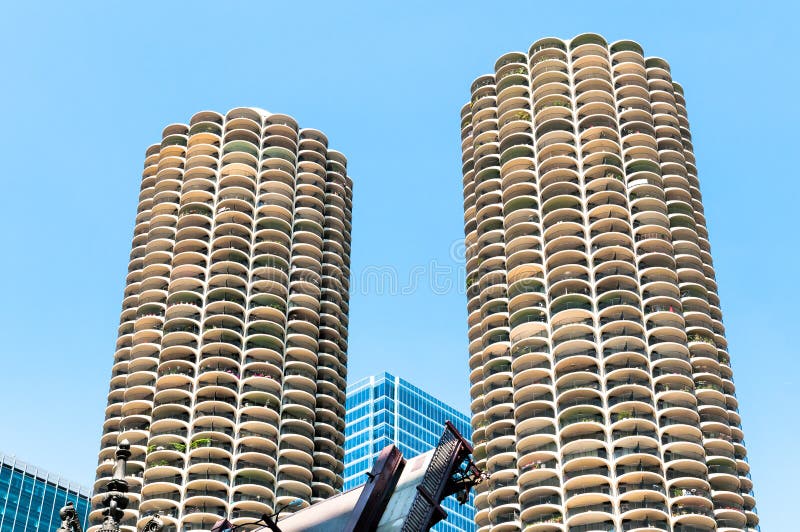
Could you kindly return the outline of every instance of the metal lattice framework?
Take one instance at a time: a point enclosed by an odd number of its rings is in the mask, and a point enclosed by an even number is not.
[[[460,492],[459,501],[466,501],[470,488],[482,480],[484,476],[471,460],[472,447],[466,439],[462,437],[452,423],[448,421],[444,432],[434,452],[429,466],[421,483],[417,488],[418,492],[407,518],[402,528],[402,532],[419,532],[427,530],[446,517],[445,511],[441,508],[440,503],[445,497]]]

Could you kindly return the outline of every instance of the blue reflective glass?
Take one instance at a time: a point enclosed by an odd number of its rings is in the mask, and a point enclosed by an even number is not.
[[[0,455],[2,462],[0,469],[0,532],[31,532],[55,530],[60,524],[58,512],[68,499],[73,501],[83,524],[87,525],[90,506],[88,494],[76,494],[73,487],[54,483],[51,479],[55,477],[34,467]]]
[[[448,420],[468,439],[471,435],[470,417],[459,412],[422,390],[401,379],[385,373],[374,377],[363,379],[348,387],[346,423],[344,490],[351,489],[365,482],[365,473],[369,471],[378,452],[390,443],[394,443],[406,457],[412,457],[430,450],[436,446]],[[449,515],[447,521],[436,525],[433,530],[440,532],[475,531],[474,518],[474,506],[471,499],[468,504],[460,505],[453,496],[443,503]]]

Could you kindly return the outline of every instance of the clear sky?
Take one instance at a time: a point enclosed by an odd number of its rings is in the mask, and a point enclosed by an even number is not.
[[[795,530],[800,424],[793,414],[798,388],[797,310],[798,240],[798,8],[791,2],[614,2],[367,2],[334,7],[332,2],[4,2],[0,14],[2,190],[0,197],[0,449],[88,484],[93,478],[145,150],[169,123],[186,121],[198,110],[253,106],[293,115],[302,126],[320,128],[347,157],[355,184],[349,380],[388,369],[461,409],[468,410],[466,314],[459,240],[463,237],[459,113],[474,78],[489,71],[501,53],[527,49],[532,42],[547,35],[569,38],[586,31],[639,41],[647,54],[668,59],[674,76],[684,87],[760,515],[767,530]],[[396,271],[397,286],[370,281],[368,273]]]

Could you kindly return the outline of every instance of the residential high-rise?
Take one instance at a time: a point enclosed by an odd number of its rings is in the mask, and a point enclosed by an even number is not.
[[[395,444],[407,459],[434,449],[438,444],[444,430],[444,423],[449,420],[468,439],[471,432],[469,417],[402,379],[385,372],[355,382],[347,387],[344,490],[351,489],[367,482],[366,473],[370,471],[375,460],[382,449],[390,444]],[[437,524],[432,530],[443,532],[475,532],[472,496],[467,504],[460,505],[453,495],[442,503],[448,514],[447,520]]]
[[[471,101],[461,109],[473,438],[476,457],[492,476],[476,497],[476,521],[480,531],[674,530],[678,531],[753,530],[758,522],[716,284],[683,93],[663,59],[645,57],[639,44],[628,40],[608,44],[600,35],[584,34],[567,41],[547,37],[534,43],[527,52],[507,53],[495,63],[495,73],[479,77],[471,86]]]
[[[222,515],[236,523],[257,518],[298,497],[309,503],[334,494],[342,488],[352,186],[343,154],[328,148],[328,139],[319,130],[299,128],[293,118],[253,108],[237,108],[224,115],[208,111],[195,114],[187,124],[167,125],[161,141],[147,150],[102,439],[95,488],[99,491],[111,477],[115,445],[126,438],[132,445],[128,473],[134,477],[133,502],[125,513],[124,526],[142,525],[150,514],[161,513],[170,531],[206,530]],[[99,509],[90,514],[93,525],[101,520]]]
[[[91,490],[57,475],[22,461],[13,456],[0,453],[0,532],[48,532],[56,530],[62,523],[58,512],[69,500],[73,503],[83,527],[87,527],[90,504]]]

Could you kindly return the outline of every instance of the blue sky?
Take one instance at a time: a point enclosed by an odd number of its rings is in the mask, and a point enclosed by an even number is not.
[[[463,236],[460,161],[459,112],[474,78],[489,71],[499,56],[548,35],[569,38],[586,30],[603,34],[610,41],[625,38],[640,41],[647,54],[666,58],[685,90],[720,291],[760,514],[767,530],[791,530],[798,464],[792,457],[800,434],[789,403],[798,385],[796,305],[798,264],[796,130],[798,122],[797,7],[791,3],[683,2],[380,2],[335,6],[327,2],[199,2],[5,3],[0,23],[3,170],[0,200],[0,358],[1,449],[88,484],[93,476],[145,148],[158,140],[165,124],[187,121],[195,111],[250,105],[293,115],[302,125],[321,129],[348,158],[355,183],[350,344],[350,380],[388,369],[464,410],[468,409],[466,314],[458,242]],[[364,271],[396,271],[398,293],[361,281]]]

